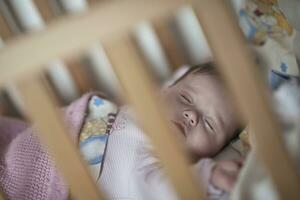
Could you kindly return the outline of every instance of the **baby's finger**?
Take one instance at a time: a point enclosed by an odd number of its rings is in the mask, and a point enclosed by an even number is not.
[[[240,167],[240,164],[234,161],[222,161],[222,163],[219,163],[219,166],[223,171],[233,173],[238,173],[240,169],[241,165]]]
[[[236,178],[236,176],[230,175],[226,172],[220,169],[219,171],[219,169],[215,171],[214,178],[213,182],[215,186],[219,188],[228,192],[230,192],[232,189],[234,185]]]
[[[238,167],[229,162],[222,162],[222,164],[217,165],[214,171],[213,170],[212,178],[211,180],[214,185],[219,188],[226,191],[231,191],[234,185],[238,175]]]

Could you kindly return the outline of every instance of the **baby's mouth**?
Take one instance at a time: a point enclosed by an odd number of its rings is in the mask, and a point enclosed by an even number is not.
[[[185,138],[186,136],[186,134],[184,126],[180,123],[178,122],[172,121],[174,124],[179,130],[183,135]]]

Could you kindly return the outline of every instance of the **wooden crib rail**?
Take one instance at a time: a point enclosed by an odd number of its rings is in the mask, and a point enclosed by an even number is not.
[[[154,92],[155,87],[143,68],[144,62],[139,57],[129,35],[136,24],[143,20],[163,17],[169,15],[185,2],[195,2],[180,0],[125,0],[121,1],[111,1],[95,5],[91,11],[81,16],[69,16],[51,25],[45,31],[27,36],[11,42],[0,52],[0,87],[12,80],[18,80],[22,77],[39,71],[48,62],[53,58],[70,56],[82,51],[93,43],[101,41],[107,51],[116,72],[131,102],[134,106],[141,119],[141,124],[152,141],[179,196],[183,199],[200,199],[204,198],[196,182],[188,169],[188,165],[184,156],[176,141],[171,136],[168,124],[161,114]],[[243,39],[236,24],[225,7],[224,2],[219,0],[199,0],[196,6],[196,11],[203,26],[221,72],[225,78],[245,116],[251,121],[256,141],[255,147],[261,159],[264,163],[278,190],[282,199],[300,199],[299,185],[299,178],[292,165],[280,137],[279,125],[272,113],[261,83],[255,70],[253,62],[250,58]],[[51,97],[37,77],[26,79],[18,86],[26,104],[31,108],[27,110],[29,116],[37,123],[37,127],[41,133],[41,137],[53,154],[58,166],[64,175],[71,189],[71,195],[77,199],[99,199],[103,198],[93,183],[86,170],[77,150],[68,137],[63,124],[59,119],[54,106],[50,101]],[[78,170],[75,174],[71,169]],[[69,157],[68,163],[64,158]],[[151,130],[156,127],[155,133]],[[171,141],[166,144],[162,141]]]
[[[43,64],[58,56],[64,57],[65,56],[81,50],[99,39],[105,44],[110,44],[105,40],[112,39],[121,35],[127,35],[134,25],[143,19],[154,18],[163,15],[169,14],[181,5],[181,2],[163,1],[156,2],[152,1],[128,1],[116,2],[114,1],[106,6],[100,7],[83,17],[75,20],[74,18],[68,19],[49,28],[47,32],[31,35],[7,46],[1,55],[0,62],[4,69],[0,76],[1,83],[13,78],[17,79],[27,73],[32,73],[39,70]],[[58,166],[65,176],[67,182],[71,189],[71,195],[78,199],[96,199],[99,194],[93,185],[82,164],[80,159],[76,153],[77,152],[66,136],[62,122],[58,120],[53,104],[48,101],[50,98],[41,86],[41,82],[34,78],[24,82],[18,86],[26,104],[28,105],[28,115],[36,122],[38,130],[42,133],[40,136],[52,153]],[[156,147],[158,154],[164,162],[169,170],[169,174],[178,192],[179,196],[183,199],[202,199],[201,191],[195,179],[193,179],[185,158],[178,147],[175,140],[168,133],[169,129],[162,119],[161,110],[157,108],[153,98],[154,92],[151,83],[147,77],[145,72],[138,70],[135,77],[141,77],[137,82],[125,83],[124,86],[132,95],[136,95],[130,87],[137,85],[144,86],[139,89],[139,91],[147,92],[142,96],[146,101],[140,101],[149,103],[151,109],[143,110],[144,104],[138,104],[137,98],[141,97],[129,96],[138,109],[139,113],[143,113],[144,118],[150,115],[152,120],[148,123],[143,124],[149,132],[151,127],[156,127],[155,131],[161,135],[168,135],[166,137],[169,142],[165,147],[161,144]],[[125,42],[124,46],[113,48],[111,56],[117,64],[116,71],[128,65],[132,64],[134,70],[141,68],[143,64],[139,61],[134,50],[132,53],[131,44]],[[128,63],[121,64],[123,60],[127,60],[123,55],[128,55],[133,61],[128,60]],[[150,138],[154,138],[154,144],[159,141],[157,136],[149,134]],[[81,187],[83,183],[78,177],[84,177],[85,185],[83,192]],[[76,165],[77,173],[68,170]],[[120,76],[124,81],[124,75],[128,74],[121,71]],[[121,12],[134,14],[128,18],[127,14],[122,15]],[[16,57],[20,58],[21,62],[14,62]],[[98,24],[101,28],[94,28],[93,24]],[[105,26],[109,18],[110,23],[109,27]],[[80,37],[71,36],[76,32]],[[39,53],[40,48],[44,50],[43,53]],[[140,83],[141,80],[146,81],[146,84]],[[129,51],[123,49],[129,46]],[[176,152],[176,156],[169,156]],[[31,46],[30,52],[26,49]],[[68,157],[68,163],[64,158]]]
[[[2,191],[0,189],[0,200],[5,200],[1,193]]]
[[[11,37],[12,37],[13,34],[12,31],[11,31],[9,26],[4,17],[3,13],[1,11],[0,16],[0,33],[3,40],[5,40]],[[0,5],[2,6],[1,3]]]
[[[34,2],[38,9],[39,9],[42,16],[43,20],[47,23],[55,18],[55,16],[53,12],[50,8],[51,8],[51,3],[50,1],[40,0],[34,0]]]
[[[160,1],[156,0],[152,1],[144,0],[140,1],[136,0],[125,0],[123,1],[114,1],[98,3],[89,12],[79,16],[67,16],[59,21],[49,25],[46,30],[18,38],[8,43],[4,50],[0,51],[0,64],[1,68],[0,79],[0,88],[4,83],[21,76],[37,71],[52,59],[59,57],[67,57],[82,51],[94,43],[110,41],[119,36],[131,32],[135,25],[144,20],[158,18],[169,15],[186,1],[182,0],[175,1],[169,0]]]
[[[159,19],[161,20],[156,20],[153,24],[155,30],[161,44],[163,48],[170,63],[171,67],[175,69],[187,64],[188,62],[186,58],[185,57],[183,49],[179,47],[181,46],[176,41],[176,37],[170,28],[170,24],[168,24],[171,20],[172,19],[167,19],[166,21]]]
[[[267,98],[260,75],[257,68],[254,63],[246,46],[245,40],[237,24],[226,7],[225,2],[218,0],[202,0],[196,8],[198,16],[211,47],[220,71],[233,93],[233,94],[245,116],[250,122],[255,142],[255,149],[257,152],[257,156],[261,159],[271,176],[275,186],[279,192],[281,199],[300,199],[300,180],[289,157],[281,136],[281,129],[272,111],[270,103]]]
[[[51,155],[53,155],[56,165],[62,174],[63,174],[66,181],[69,186],[71,197],[77,199],[84,199],[99,200],[104,199],[103,197],[92,180],[79,154],[79,151],[74,142],[72,142],[62,120],[61,116],[57,112],[57,108],[52,101],[53,97],[50,93],[49,88],[45,87],[45,82],[38,76],[33,77],[29,76],[28,78],[17,84],[20,93],[27,109],[26,111],[28,118],[35,122],[36,127],[39,132],[39,136],[44,145],[48,148]]]
[[[156,149],[155,151],[162,162],[165,170],[167,174],[170,178],[177,192],[182,200],[186,199],[195,200],[204,199],[199,184],[190,171],[187,162],[180,145],[175,139],[169,127],[169,122],[164,117],[164,111],[156,99],[157,93],[157,88],[147,72],[144,63],[141,59],[137,50],[131,38],[129,37],[125,37],[117,41],[106,47],[109,56],[115,69],[117,75],[126,93],[129,100],[133,105],[140,119],[143,128],[150,138],[152,143]]]

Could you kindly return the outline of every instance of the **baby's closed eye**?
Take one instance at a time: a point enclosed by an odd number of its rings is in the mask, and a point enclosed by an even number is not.
[[[205,129],[209,132],[207,133],[215,133],[215,129],[213,121],[210,117],[204,116],[203,115],[202,120],[204,124]]]

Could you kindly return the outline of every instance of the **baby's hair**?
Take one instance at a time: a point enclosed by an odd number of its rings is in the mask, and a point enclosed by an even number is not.
[[[183,79],[188,75],[192,73],[199,74],[206,74],[217,75],[217,72],[215,68],[213,63],[211,62],[203,64],[195,65],[191,67],[179,78],[171,85],[174,85]]]

